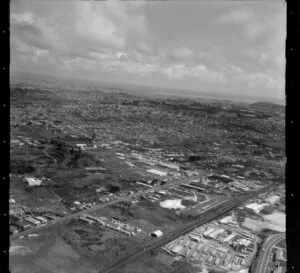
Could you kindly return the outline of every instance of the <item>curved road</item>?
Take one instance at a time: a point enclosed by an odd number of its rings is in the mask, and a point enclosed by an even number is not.
[[[265,273],[266,271],[269,260],[269,257],[272,249],[274,245],[280,241],[285,238],[285,233],[281,233],[279,234],[271,235],[271,236],[267,238],[265,242],[263,243],[261,253],[255,270],[254,273]]]

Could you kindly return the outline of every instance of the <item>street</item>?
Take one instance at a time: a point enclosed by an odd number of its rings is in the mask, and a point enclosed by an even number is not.
[[[285,233],[282,233],[278,234],[272,235],[266,239],[261,248],[260,256],[259,258],[255,272],[256,273],[265,273],[266,271],[269,259],[270,253],[274,245],[280,241],[285,238]]]

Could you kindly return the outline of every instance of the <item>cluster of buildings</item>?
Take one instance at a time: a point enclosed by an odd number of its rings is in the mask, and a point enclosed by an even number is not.
[[[34,215],[23,213],[19,216],[14,217],[14,220],[10,220],[10,232],[11,234],[15,234],[19,232],[27,230],[31,228],[38,227],[45,225],[50,221],[52,222],[57,220],[63,215],[59,213],[46,212],[48,213],[43,213],[40,215]]]
[[[220,225],[213,223],[206,226],[197,228],[188,234],[180,237],[166,245],[163,249],[172,255],[178,256],[182,256],[195,263],[201,263],[212,268],[231,269],[241,269],[249,266],[252,258],[256,251],[256,245],[259,240],[256,236],[242,230],[237,231],[237,228],[227,228],[222,225]],[[226,217],[220,220],[221,223],[230,223],[232,219],[230,216],[225,219]]]
[[[25,186],[26,185],[30,187],[39,186],[41,186],[42,182],[42,180],[37,178],[31,177],[24,177]]]
[[[10,142],[11,147],[21,147],[25,145],[31,146],[33,147],[37,147],[41,145],[40,141],[34,139],[30,137],[19,136],[18,139],[11,139]]]
[[[121,232],[127,235],[134,236],[138,235],[137,234],[137,233],[141,233],[142,231],[140,228],[129,225],[130,224],[123,223],[118,220],[113,218],[109,219],[105,217],[100,217],[89,215],[83,215],[78,218],[82,221],[89,224],[97,223],[105,227]]]

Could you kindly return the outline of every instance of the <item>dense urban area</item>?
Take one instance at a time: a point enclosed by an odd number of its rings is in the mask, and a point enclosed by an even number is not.
[[[195,273],[204,272],[277,273],[286,272],[285,213],[285,107],[267,102],[246,103],[198,98],[189,98],[133,92],[116,88],[77,87],[67,84],[63,86],[44,82],[36,83],[23,81],[11,83],[11,112],[10,237],[10,267],[12,273],[41,272],[71,272],[168,273]]]

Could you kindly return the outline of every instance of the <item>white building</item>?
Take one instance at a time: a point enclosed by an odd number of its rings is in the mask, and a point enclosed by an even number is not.
[[[87,145],[85,144],[76,144],[76,147],[80,148],[82,150],[86,150],[87,149]]]
[[[152,237],[157,237],[157,238],[162,236],[163,234],[164,233],[160,230],[155,230],[157,231],[153,231],[151,234]]]
[[[29,186],[40,186],[42,182],[40,179],[29,177],[25,177],[24,179],[26,184]]]
[[[169,173],[155,169],[151,169],[146,171],[160,176],[165,176]]]

